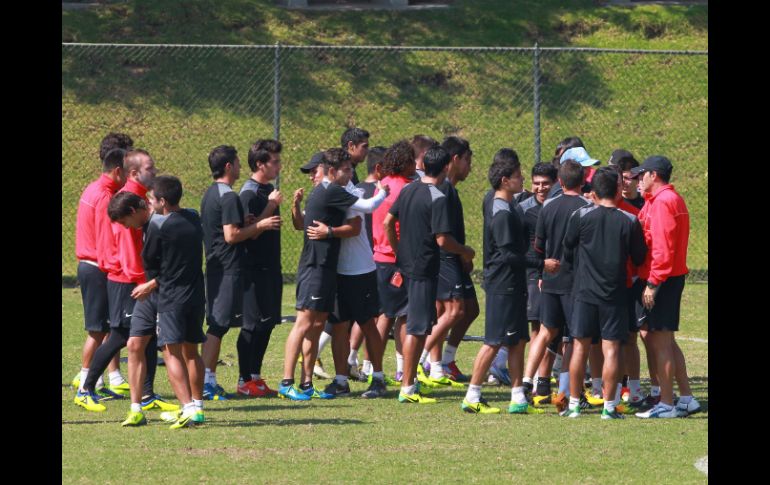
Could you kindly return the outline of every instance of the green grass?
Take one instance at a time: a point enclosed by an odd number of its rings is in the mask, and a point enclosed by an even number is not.
[[[430,480],[442,483],[501,483],[515,480],[530,483],[544,479],[573,483],[648,483],[652,482],[703,483],[707,480],[692,464],[708,452],[708,412],[680,420],[643,421],[632,417],[622,422],[602,422],[595,410],[576,421],[559,418],[551,408],[541,416],[476,416],[460,413],[461,391],[437,391],[438,405],[414,407],[397,403],[394,390],[384,399],[370,402],[354,397],[327,402],[293,403],[277,399],[206,402],[207,423],[203,428],[175,431],[168,430],[154,411],[148,413],[149,425],[138,429],[122,429],[119,425],[129,407],[126,402],[110,402],[105,413],[89,413],[74,405],[68,384],[78,368],[84,334],[79,289],[62,288],[62,483],[92,483],[146,481],[178,483],[202,482],[237,483],[249,482],[290,483],[309,480],[319,483],[386,483]],[[708,285],[689,284],[685,288],[680,336],[696,398],[708,406],[708,345],[682,338],[708,339]],[[274,330],[262,373],[273,386],[279,378],[288,323]],[[237,378],[235,331],[224,337],[222,359],[229,364],[218,369],[218,380],[231,391]],[[461,369],[469,371],[480,344],[468,341],[459,347],[457,360]],[[511,396],[507,389],[485,387],[485,396],[495,405],[506,406]],[[293,314],[294,286],[284,287],[283,314]],[[167,397],[172,395],[162,366],[156,376],[156,389]],[[394,373],[393,341],[386,352],[385,372]],[[469,335],[483,335],[483,313],[469,329]],[[331,369],[332,359],[328,349],[322,356]],[[366,386],[354,382],[351,389],[362,393]],[[646,372],[642,347],[642,376]],[[88,448],[87,460],[83,456],[84,443]],[[484,292],[479,290],[483,310]]]

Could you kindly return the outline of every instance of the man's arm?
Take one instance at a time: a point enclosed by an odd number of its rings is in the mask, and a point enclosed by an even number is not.
[[[462,245],[449,233],[441,233],[435,235],[436,241],[440,248],[447,252],[459,255],[464,261],[470,262],[475,256],[475,251],[470,246]]]
[[[298,188],[294,193],[293,199],[292,210],[292,222],[295,229],[300,231],[304,230],[304,215],[301,210],[300,205],[303,198],[304,188]]]
[[[579,210],[572,213],[569,219],[563,242],[563,257],[566,262],[570,263],[574,263],[574,252],[579,243],[579,225],[580,219]]]
[[[662,201],[654,202],[648,215],[650,222],[650,228],[652,235],[650,251],[651,255],[650,272],[648,281],[656,285],[658,285],[667,280],[673,269],[673,257],[675,240],[677,233],[677,221],[674,215],[675,207],[670,207]]]
[[[318,240],[327,239],[332,237],[337,238],[348,238],[357,236],[361,233],[362,221],[360,215],[346,220],[346,223],[337,227],[331,227],[319,221],[313,220],[314,225],[309,226],[307,230],[308,238],[312,240]]]
[[[389,243],[395,256],[398,252],[398,245],[399,241],[396,232],[396,228],[395,226],[398,219],[393,214],[389,212],[385,217],[383,224],[384,230],[387,237]]]
[[[635,217],[634,219],[631,234],[629,251],[632,262],[635,266],[640,266],[644,263],[648,249],[645,243],[643,233],[640,222]]]

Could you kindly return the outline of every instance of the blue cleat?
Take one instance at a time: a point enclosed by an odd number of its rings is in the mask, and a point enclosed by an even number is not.
[[[305,394],[294,385],[287,386],[279,385],[278,392],[278,396],[283,399],[289,399],[295,401],[307,401],[311,400],[311,397]]]
[[[124,399],[124,396],[118,394],[106,387],[101,388],[96,390],[96,394],[99,396],[101,401],[113,400]]]
[[[500,383],[502,385],[510,386],[512,384],[508,368],[499,368],[493,365],[489,369],[489,373],[493,375]]]
[[[317,389],[313,386],[305,390],[300,390],[302,393],[312,399],[334,399],[336,395],[328,393]]]
[[[229,400],[224,392],[220,391],[221,386],[214,386],[210,384],[204,384],[203,395],[203,399],[208,400],[217,400],[215,401]]]

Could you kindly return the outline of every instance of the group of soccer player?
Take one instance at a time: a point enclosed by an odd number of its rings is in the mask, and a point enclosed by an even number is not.
[[[130,397],[130,410],[122,426],[146,425],[145,411],[157,408],[173,430],[204,422],[203,401],[230,398],[215,377],[222,341],[230,328],[239,328],[237,395],[306,401],[350,395],[350,377],[369,382],[362,398],[384,398],[388,386],[397,386],[399,403],[431,404],[434,388],[468,389],[460,407],[467,413],[501,413],[481,396],[484,382],[511,386],[510,414],[539,414],[552,404],[562,416],[577,417],[587,408],[602,406],[601,419],[618,419],[634,411],[639,418],[683,417],[701,410],[689,387],[684,355],[675,341],[685,276],[689,218],[684,202],[669,182],[673,167],[667,158],[653,155],[640,164],[625,150],[614,151],[606,168],[589,156],[580,138],[570,137],[558,144],[553,162],[536,164],[531,171],[531,191],[525,190],[520,161],[514,149],[500,148],[488,169],[489,190],[482,203],[483,233],[482,286],[486,293],[484,342],[467,377],[455,363],[457,349],[480,310],[472,275],[477,252],[466,243],[463,205],[456,187],[470,174],[473,153],[467,140],[451,135],[440,143],[425,135],[369,150],[369,132],[352,127],[342,134],[340,146],[316,153],[300,170],[309,176],[314,187],[305,200],[304,189],[295,190],[291,210],[292,228],[303,231],[303,247],[296,274],[296,318],[285,342],[283,376],[275,391],[262,379],[262,365],[274,326],[280,322],[283,282],[281,262],[282,194],[273,184],[282,170],[280,141],[259,139],[247,150],[250,175],[238,193],[232,188],[241,175],[237,149],[224,144],[211,150],[208,160],[213,183],[203,196],[200,211],[180,208],[183,186],[176,176],[156,176],[155,160],[124,134],[110,133],[101,142],[102,175],[84,190],[77,210],[76,251],[87,334],[74,402],[90,411],[105,411],[104,401]],[[180,405],[169,403],[153,391],[158,349],[162,351],[169,380]],[[314,376],[329,378],[317,357],[330,342],[336,375],[323,390],[313,385]],[[638,334],[645,345],[651,382],[650,395],[641,392]],[[391,332],[395,341],[397,371],[393,379],[383,373],[384,352]],[[128,383],[119,372],[119,352],[128,347]],[[367,178],[359,184],[354,168],[366,160]],[[551,392],[553,368],[558,367],[558,392]],[[590,389],[583,388],[587,361],[591,372]],[[358,368],[357,353],[364,344],[364,367]],[[301,362],[300,380],[295,382],[296,363]],[[675,402],[674,379],[682,395]],[[526,363],[524,348],[533,335]],[[100,376],[109,369],[109,384]]]

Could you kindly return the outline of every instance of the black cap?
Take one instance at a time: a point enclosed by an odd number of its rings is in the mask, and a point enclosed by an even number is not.
[[[630,159],[638,164],[638,162],[630,152],[626,150],[622,149],[617,149],[612,152],[610,159],[608,161],[608,165],[619,165],[620,161],[624,159]]]
[[[649,157],[638,167],[631,169],[631,174],[635,177],[644,172],[649,171],[653,171],[670,176],[673,169],[671,162],[666,157],[658,155]]]
[[[309,162],[299,168],[304,173],[308,174],[312,171],[316,169],[316,167],[322,163],[323,161],[324,152],[316,152],[311,158]]]

